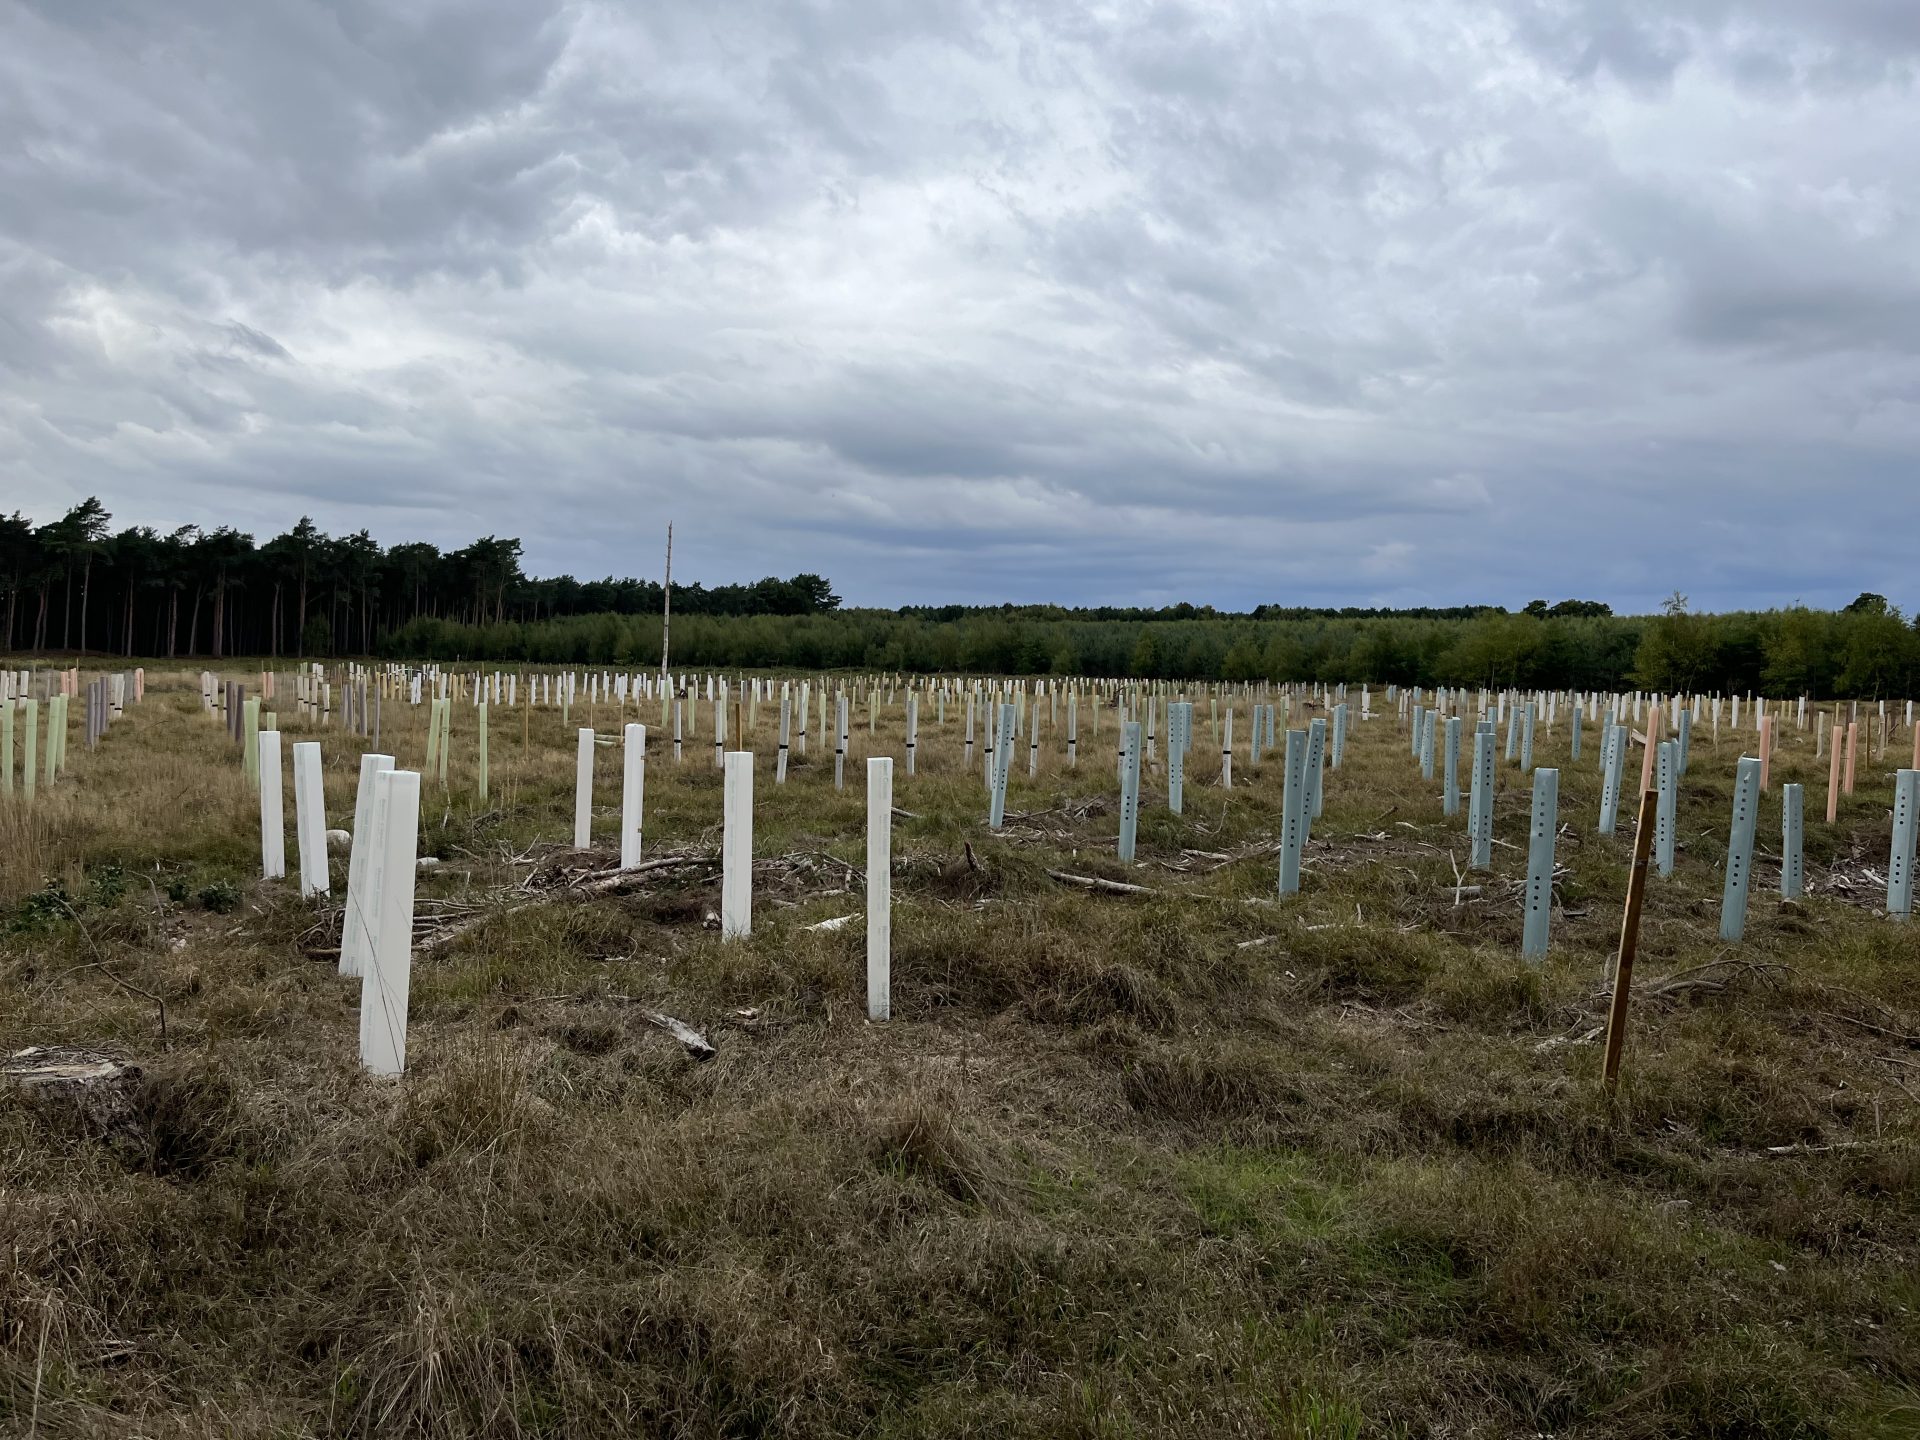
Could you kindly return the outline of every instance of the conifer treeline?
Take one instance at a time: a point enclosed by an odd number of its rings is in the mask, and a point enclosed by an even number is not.
[[[187,525],[164,535],[144,526],[110,532],[111,515],[91,496],[59,518],[37,526],[21,512],[0,518],[0,649],[82,651],[155,656],[321,656],[370,652],[397,628],[425,619],[496,625],[594,613],[659,615],[663,603],[660,583],[630,578],[582,582],[568,576],[534,580],[522,573],[520,540],[487,536],[453,552],[420,541],[383,548],[364,530],[345,536],[326,536],[307,518],[263,543],[231,526],[207,530]],[[833,609],[840,602],[820,575],[716,587],[674,584],[674,610],[687,615],[803,615]]]

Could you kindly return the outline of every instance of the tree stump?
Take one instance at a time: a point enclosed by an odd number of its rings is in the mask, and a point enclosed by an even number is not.
[[[24,1049],[0,1059],[0,1085],[53,1115],[76,1122],[81,1129],[109,1141],[143,1147],[147,1139],[134,1101],[142,1080],[141,1067],[102,1053],[71,1046],[49,1046]]]

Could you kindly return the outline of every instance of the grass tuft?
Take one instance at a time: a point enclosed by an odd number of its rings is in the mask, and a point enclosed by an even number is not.
[[[1778,807],[1765,807],[1747,941],[1717,940],[1733,738],[1696,730],[1676,873],[1650,889],[1620,1091],[1598,1090],[1605,959],[1617,937],[1630,835],[1597,836],[1598,771],[1543,732],[1540,758],[1562,766],[1561,884],[1545,963],[1518,955],[1526,782],[1500,766],[1493,872],[1457,877],[1466,850],[1389,713],[1356,728],[1310,847],[1301,895],[1274,892],[1282,780],[1271,757],[1218,790],[1201,743],[1179,819],[1150,767],[1136,865],[1115,857],[1113,712],[1081,707],[1080,767],[1065,769],[1050,731],[1036,781],[1015,767],[1006,828],[987,832],[980,775],[960,769],[957,714],[922,721],[919,774],[896,773],[892,1019],[866,1020],[862,791],[815,752],[774,785],[761,713],[753,935],[722,941],[712,872],[661,873],[632,893],[583,899],[575,872],[611,864],[610,772],[603,767],[592,852],[570,849],[574,736],[551,711],[494,715],[490,800],[473,795],[471,714],[456,705],[450,784],[424,787],[421,929],[481,917],[457,942],[417,954],[405,1077],[374,1080],[356,1065],[358,985],[336,971],[344,855],[326,902],[257,878],[257,802],[186,675],[151,671],[148,695],[25,814],[0,800],[0,1049],[67,1043],[139,1062],[133,1143],[107,1142],[0,1087],[0,1433],[53,1435],[794,1436],[1864,1436],[1912,1435],[1920,1391],[1920,1089],[1911,933],[1874,913],[1887,839],[1882,779],[1808,831],[1812,894],[1792,907],[1771,898]],[[656,737],[648,768],[648,854],[716,845],[720,786],[699,733],[678,767]],[[285,714],[287,734],[321,741],[329,819],[350,817],[360,742]],[[389,703],[382,748],[417,767],[426,717]],[[856,710],[849,769],[899,746],[897,699],[870,738]],[[1774,775],[1819,786],[1823,774],[1789,726]],[[647,1011],[698,1029],[716,1053],[696,1061]],[[1144,885],[1153,895],[1088,892],[1048,870]]]

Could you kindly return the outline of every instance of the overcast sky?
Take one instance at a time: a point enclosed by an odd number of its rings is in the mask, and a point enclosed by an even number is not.
[[[1509,603],[1588,595],[1640,609],[1679,587],[1699,606],[1845,601],[1864,588],[1920,602],[1920,0],[1386,0],[1185,5],[784,0],[444,0],[0,0],[0,506],[44,517],[97,492],[122,524],[234,523],[266,536],[308,512],[326,528],[457,544],[484,532],[521,535],[534,573],[658,574],[664,521],[676,520],[676,574],[713,581],[818,569],[852,602]]]

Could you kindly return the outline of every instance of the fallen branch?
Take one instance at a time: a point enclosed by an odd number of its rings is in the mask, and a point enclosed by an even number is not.
[[[1259,858],[1278,852],[1281,847],[1278,841],[1254,841],[1232,852],[1183,851],[1183,853],[1214,859],[1215,863],[1207,867],[1208,874],[1230,865],[1254,858]]]
[[[1789,966],[1771,962],[1755,962],[1726,956],[1672,973],[1657,984],[1665,984],[1678,981],[1716,967],[1727,966],[1759,972],[1774,970],[1791,973]]]
[[[718,863],[712,855],[684,853],[654,859],[634,867],[594,878],[571,881],[565,887],[546,892],[534,892],[515,902],[483,910],[416,942],[414,948],[417,955],[429,955],[443,949],[495,917],[549,902],[557,897],[580,898],[598,898],[640,887],[649,875],[665,870]]]
[[[1148,887],[1096,877],[1083,876],[1050,869],[1044,873],[1057,881],[1096,892],[1120,895],[1133,895],[1156,896],[1163,892]]]
[[[1800,1143],[1767,1147],[1764,1153],[1769,1156],[1778,1157],[1805,1154],[1814,1154],[1856,1149],[1875,1148],[1881,1142],[1859,1141],[1842,1141],[1822,1144]]]
[[[1533,1048],[1536,1053],[1547,1053],[1557,1048],[1590,1044],[1599,1039],[1604,1033],[1604,1026],[1594,1026],[1580,1031],[1550,1037],[1536,1044]]]
[[[637,886],[641,877],[664,870],[684,867],[697,864],[717,864],[717,856],[683,852],[643,862],[636,866],[592,879],[582,879],[569,882],[568,890],[576,895],[593,896],[617,893],[625,889]]]
[[[1681,980],[1668,980],[1643,989],[1639,993],[1646,999],[1663,998],[1698,991],[1709,993],[1717,993],[1725,990],[1728,982],[1697,978]]]

